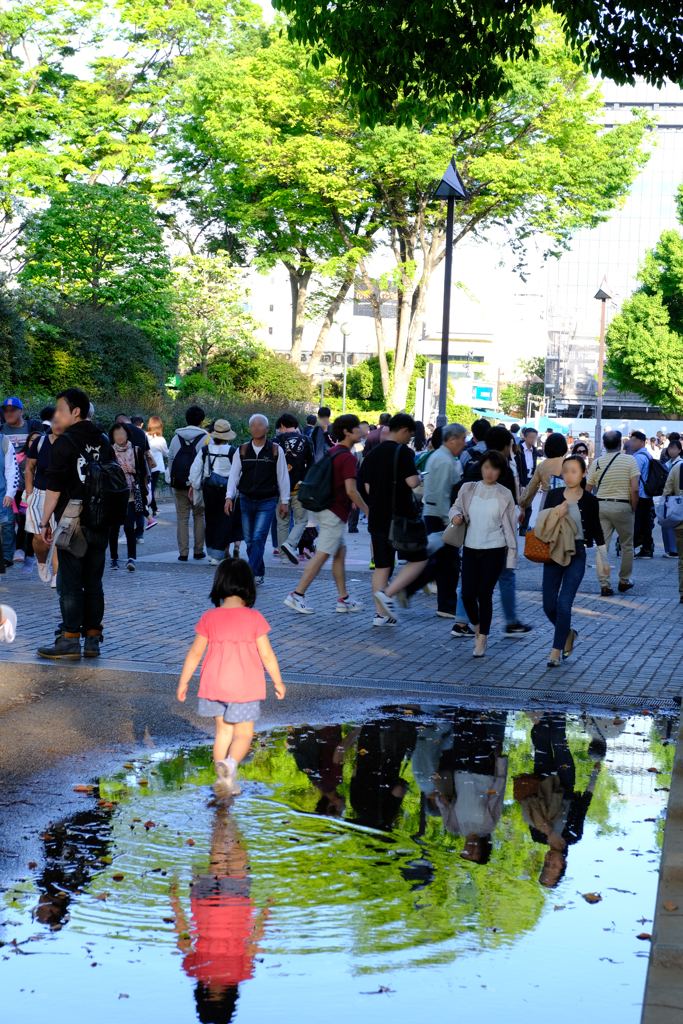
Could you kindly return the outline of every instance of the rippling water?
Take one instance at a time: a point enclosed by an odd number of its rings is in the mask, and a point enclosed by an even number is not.
[[[398,1023],[428,1012],[450,1017],[475,1010],[507,1020],[527,1010],[550,1012],[554,1024],[603,1019],[635,1024],[639,1017],[649,944],[636,936],[650,931],[673,747],[671,721],[649,717],[603,719],[475,712],[412,706],[388,709],[374,722],[298,726],[257,736],[252,757],[241,769],[242,796],[227,805],[215,805],[209,788],[214,779],[209,748],[164,752],[127,764],[113,777],[99,779],[78,816],[50,825],[43,837],[46,859],[28,879],[2,895],[0,970],[3,1017],[9,1024],[108,1021],[330,1022],[388,1014]],[[540,771],[550,731],[561,754],[556,760],[557,817],[549,841],[535,826],[531,805],[515,799],[515,778]],[[567,839],[557,857],[549,848],[558,836]]]

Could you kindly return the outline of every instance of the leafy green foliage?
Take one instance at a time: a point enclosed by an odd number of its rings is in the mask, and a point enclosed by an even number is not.
[[[655,406],[678,413],[683,411],[683,291],[683,236],[680,231],[668,230],[663,232],[657,245],[646,254],[638,274],[640,288],[623,303],[621,311],[610,323],[606,335],[606,352],[605,375],[621,392],[634,392]],[[683,186],[678,186],[679,220],[683,220]]]
[[[25,302],[43,307],[60,304],[97,310],[109,309],[136,325],[149,339],[159,358],[169,365],[174,365],[176,356],[175,336],[169,306],[171,296],[169,291],[170,261],[163,242],[161,229],[146,197],[120,187],[71,183],[64,190],[53,193],[48,209],[29,217],[21,245],[26,263],[17,278],[25,290]]]
[[[209,363],[208,374],[210,379],[219,383],[230,392],[250,399],[272,399],[276,397],[290,401],[309,402],[314,400],[315,393],[309,377],[283,355],[266,351],[252,353],[238,353],[224,360],[219,358]]]
[[[104,308],[75,307],[58,304],[54,308],[42,311],[39,321],[26,331],[26,348],[21,377],[22,388],[53,394],[76,384],[84,389],[95,399],[112,395],[129,396],[147,392],[150,396],[162,391],[166,374],[165,369],[140,329],[117,315],[118,311]]]
[[[318,0],[273,0],[273,7],[289,14],[288,37],[313,48],[311,59],[315,68],[337,58],[345,75],[347,95],[359,106],[364,122],[372,127],[388,116],[398,116],[402,124],[440,116],[487,111],[491,100],[503,98],[511,87],[504,71],[504,61],[538,59],[542,34],[538,21],[544,8],[561,16],[561,24],[577,64],[584,61],[592,73],[633,85],[637,75],[660,85],[667,77],[679,82],[682,56],[683,20],[680,5],[673,0],[658,3],[646,2],[618,3],[614,0],[598,5],[589,0],[552,0],[547,8],[544,0],[524,0],[511,6],[488,0],[474,4],[445,0],[410,2],[367,0],[336,3],[332,9]]]
[[[517,381],[506,384],[500,391],[500,404],[505,414],[522,417],[526,416],[526,405],[528,395],[542,395],[544,391],[545,365],[544,357],[537,357],[529,360],[518,360],[517,365],[520,375]],[[533,376],[539,377],[541,381],[532,381]]]
[[[261,325],[247,309],[249,292],[244,283],[242,271],[232,266],[230,258],[223,252],[210,257],[204,257],[195,255],[178,257],[174,260],[173,302],[172,307],[180,338],[181,361],[187,366],[199,362],[201,372],[206,378],[209,359],[231,351],[254,349],[255,344],[254,333]]]
[[[24,325],[17,308],[16,296],[3,290],[0,294],[0,387],[7,393],[17,382],[26,362],[24,342]]]

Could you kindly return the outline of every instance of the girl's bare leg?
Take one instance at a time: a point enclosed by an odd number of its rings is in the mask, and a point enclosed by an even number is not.
[[[227,758],[233,739],[233,731],[235,727],[230,723],[226,723],[221,716],[215,717],[216,729],[216,734],[213,749],[214,762],[225,760]]]
[[[234,731],[229,750],[229,755],[238,765],[248,753],[254,733],[254,722],[244,722],[235,724],[231,726]]]

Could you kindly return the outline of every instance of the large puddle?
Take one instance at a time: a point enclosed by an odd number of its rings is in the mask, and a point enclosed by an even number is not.
[[[666,717],[602,717],[471,711],[412,705],[385,709],[383,716],[363,724],[326,722],[261,733],[240,773],[244,793],[226,806],[213,803],[209,786],[214,780],[209,747],[160,752],[126,764],[83,796],[83,811],[49,826],[43,837],[46,862],[2,895],[0,965],[2,1019],[13,1024],[135,1021],[167,1024],[367,1021],[379,1014],[410,1024],[430,1013],[446,1021],[484,1012],[482,1019],[516,1020],[540,1012],[556,1024],[587,1020],[638,1022],[650,942],[637,936],[651,932],[675,726]]]

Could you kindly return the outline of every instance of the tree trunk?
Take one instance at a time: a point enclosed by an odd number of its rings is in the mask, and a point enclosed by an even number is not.
[[[312,354],[306,369],[307,374],[312,374],[317,371],[334,319],[353,282],[353,272],[350,272],[343,280],[333,301],[329,307],[322,325]]]
[[[291,362],[299,368],[300,365],[307,293],[312,271],[296,268],[291,263],[285,263],[290,276],[290,284],[292,299],[292,329]]]

